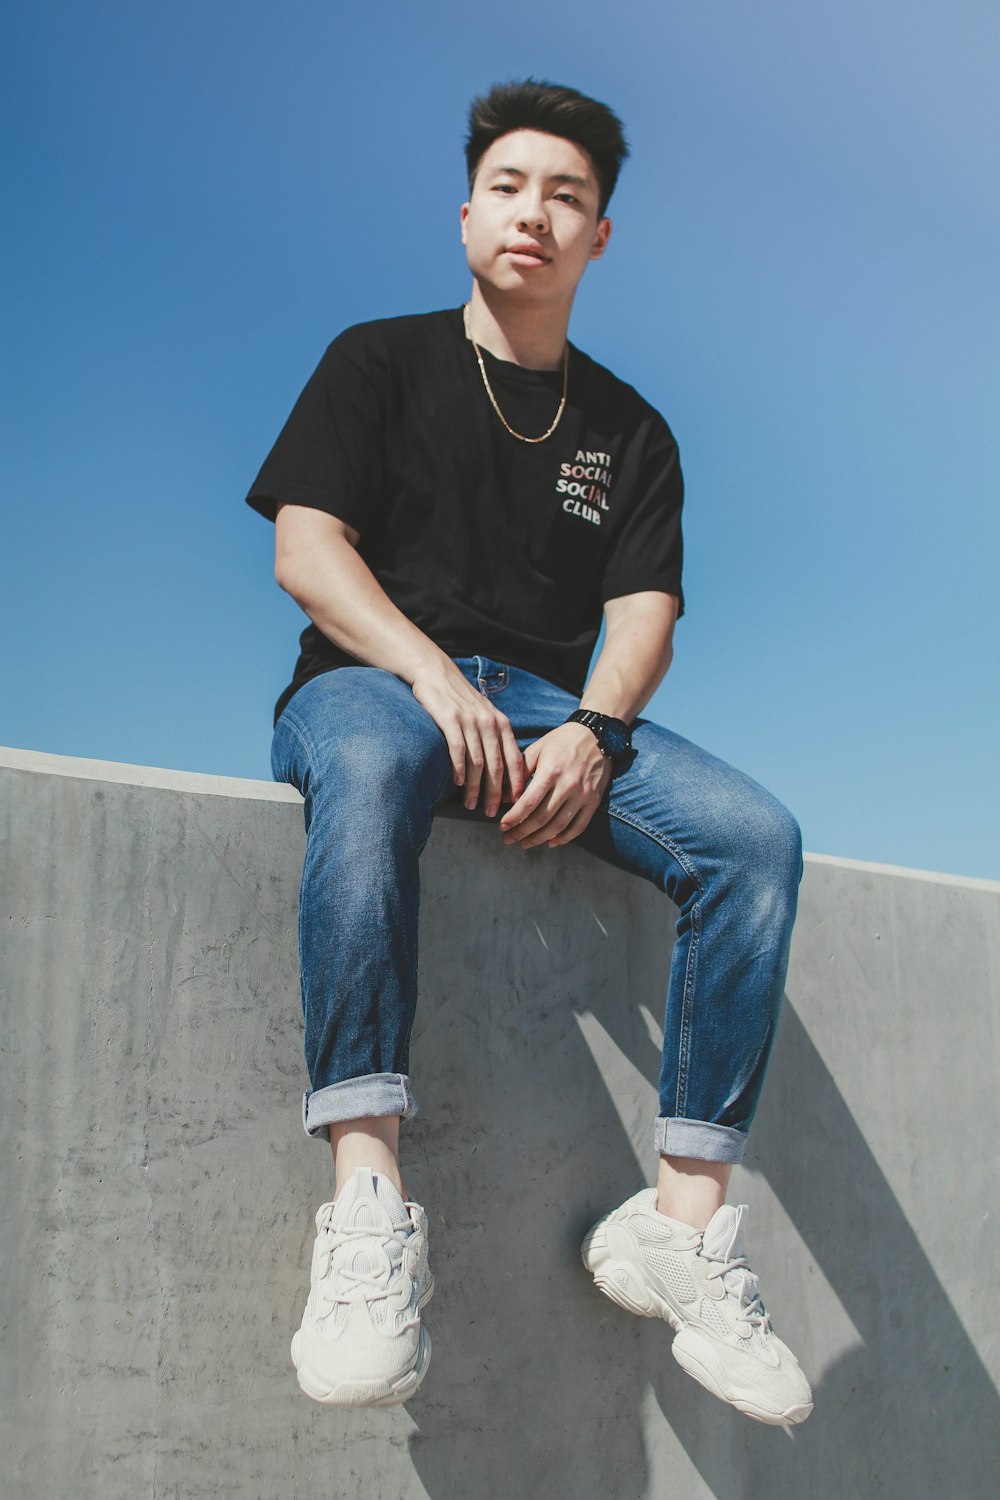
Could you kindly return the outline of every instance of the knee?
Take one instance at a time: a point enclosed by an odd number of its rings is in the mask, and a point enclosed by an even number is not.
[[[387,808],[404,807],[414,798],[420,800],[440,778],[442,769],[447,763],[447,752],[435,754],[436,747],[414,741],[399,733],[385,733],[381,726],[357,725],[341,735],[333,753],[326,760],[317,779],[321,784],[320,793]]]
[[[730,808],[730,816],[727,820],[727,860],[733,876],[745,887],[754,887],[762,898],[776,903],[783,895],[794,901],[802,873],[802,834],[797,820],[783,804],[755,783],[747,782],[737,808]]]
[[[307,796],[307,785],[317,796],[348,785],[382,792],[419,777],[427,769],[436,774],[438,760],[448,761],[444,735],[401,680],[380,669],[347,666],[320,674],[303,685],[285,709],[277,725],[272,750],[272,771],[293,782]]]
[[[798,888],[803,871],[801,830],[795,817],[778,801],[765,793],[765,799],[758,803],[752,822],[748,860],[750,881],[757,894],[757,901],[762,913],[775,917],[783,910],[792,915],[796,909]]]
[[[796,818],[785,806],[771,797],[768,816],[766,839],[772,860],[781,876],[797,885],[801,878],[803,867],[803,850],[801,828]]]

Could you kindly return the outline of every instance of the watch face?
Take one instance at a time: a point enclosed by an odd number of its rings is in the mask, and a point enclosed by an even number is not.
[[[601,735],[604,750],[612,756],[620,754],[630,747],[630,735],[627,729],[614,722],[609,722],[604,727]]]
[[[631,731],[622,721],[591,710],[578,710],[571,717],[572,721],[584,723],[594,732],[602,752],[613,759],[631,750]]]

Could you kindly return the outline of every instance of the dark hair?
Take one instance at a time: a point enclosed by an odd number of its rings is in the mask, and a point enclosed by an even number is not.
[[[621,166],[629,154],[621,120],[609,107],[571,88],[529,78],[495,85],[485,94],[474,99],[470,105],[465,151],[471,192],[481,158],[495,141],[510,132],[522,129],[534,130],[565,138],[588,152],[593,162],[600,191],[599,215],[603,215],[616,184]]]

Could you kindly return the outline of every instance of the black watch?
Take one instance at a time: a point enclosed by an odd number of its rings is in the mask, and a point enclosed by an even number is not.
[[[619,769],[629,762],[632,748],[631,739],[631,731],[624,721],[595,711],[579,709],[570,715],[566,722],[578,722],[591,729],[595,736],[602,753],[610,759],[614,768]]]

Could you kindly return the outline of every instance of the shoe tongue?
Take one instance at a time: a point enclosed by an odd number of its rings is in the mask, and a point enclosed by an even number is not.
[[[335,1206],[335,1221],[337,1225],[370,1230],[382,1243],[382,1254],[367,1246],[358,1249],[349,1260],[350,1269],[362,1274],[374,1274],[385,1267],[386,1257],[392,1266],[402,1258],[402,1246],[393,1232],[410,1226],[409,1216],[400,1194],[389,1179],[368,1169],[358,1169],[345,1186]]]
[[[741,1226],[743,1214],[742,1209],[730,1204],[725,1204],[715,1212],[704,1232],[703,1241],[705,1250],[711,1255],[727,1260],[745,1255]]]
[[[336,1222],[341,1225],[377,1229],[397,1230],[410,1227],[409,1213],[401,1196],[389,1178],[360,1167],[345,1184],[336,1201],[334,1215]]]
[[[713,1216],[704,1232],[703,1246],[708,1255],[727,1261],[745,1257],[746,1253],[742,1230],[742,1222],[745,1212],[745,1207],[724,1204]],[[722,1278],[727,1290],[739,1297],[745,1286],[752,1297],[756,1287],[756,1279],[747,1270],[732,1270],[725,1273]]]

